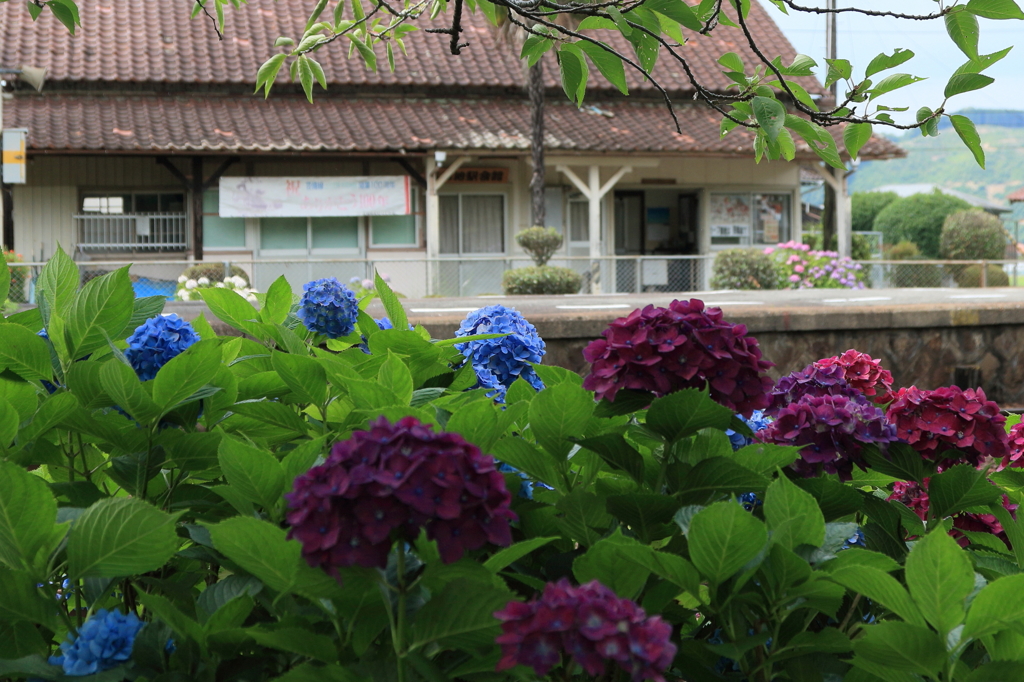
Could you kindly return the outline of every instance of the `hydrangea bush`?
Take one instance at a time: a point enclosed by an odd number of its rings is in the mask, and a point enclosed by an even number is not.
[[[175,296],[180,301],[202,301],[201,291],[210,288],[220,288],[233,291],[247,300],[251,303],[256,303],[258,291],[250,285],[248,281],[240,275],[234,275],[221,279],[211,278],[204,275],[192,278],[184,274],[178,278]]]
[[[809,245],[792,241],[765,248],[763,253],[774,257],[780,269],[781,288],[797,289],[818,288],[838,288],[863,289],[867,286],[862,265],[847,257],[840,257],[837,252],[830,251],[812,250]]]
[[[77,266],[59,251],[39,275],[39,307],[8,316],[0,328],[0,679],[181,682],[529,682],[535,681],[972,682],[1024,680],[1024,528],[1016,516],[1022,495],[1022,427],[978,390],[900,388],[877,360],[850,350],[772,383],[755,339],[697,300],[637,311],[617,321],[586,351],[593,370],[587,378],[540,363],[544,343],[523,316],[499,305],[470,314],[456,339],[435,340],[410,323],[397,297],[379,276],[373,283],[391,324],[372,319],[337,282],[311,282],[301,303],[282,277],[254,304],[224,287],[200,290],[209,311],[238,335],[218,336],[204,314],[188,323],[163,314],[161,297],[133,299],[127,268],[93,279],[76,295]]]

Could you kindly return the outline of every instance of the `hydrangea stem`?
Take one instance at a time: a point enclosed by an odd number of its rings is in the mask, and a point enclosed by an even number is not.
[[[397,661],[397,674],[398,682],[405,682],[405,639],[404,635],[406,616],[406,601],[405,568],[405,548],[400,546],[396,552],[396,568],[398,589],[396,634],[394,639]]]

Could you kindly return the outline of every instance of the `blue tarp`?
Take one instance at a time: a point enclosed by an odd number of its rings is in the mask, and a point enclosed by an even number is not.
[[[139,277],[132,285],[137,298],[156,296],[163,296],[168,300],[175,300],[175,293],[177,286],[177,282],[173,281],[159,280],[153,280],[143,277]]]

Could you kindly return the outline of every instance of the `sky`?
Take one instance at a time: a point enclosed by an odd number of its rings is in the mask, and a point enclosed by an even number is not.
[[[947,35],[942,20],[916,21],[871,17],[850,13],[839,14],[837,46],[838,57],[852,61],[855,79],[875,55],[883,51],[890,54],[898,46],[915,52],[915,58],[885,74],[903,72],[928,79],[884,96],[878,101],[888,106],[911,106],[909,113],[892,115],[899,123],[913,122],[913,115],[920,106],[936,107],[942,103],[944,85],[949,77],[967,58]],[[999,21],[980,19],[980,54],[988,54],[1018,44],[1003,60],[984,72],[996,81],[982,90],[955,96],[947,106],[948,113],[968,108],[1024,110],[1024,21]],[[765,0],[760,0],[797,50],[824,66],[826,18],[822,15],[790,11],[789,17]],[[937,3],[931,0],[839,0],[839,6],[881,10],[897,8],[902,12],[926,14],[935,10]],[[825,0],[801,0],[800,5],[825,7]],[[824,68],[815,71],[823,81]]]

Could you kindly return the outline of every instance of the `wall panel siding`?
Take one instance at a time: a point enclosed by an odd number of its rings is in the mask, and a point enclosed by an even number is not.
[[[36,261],[50,257],[56,249],[58,242],[69,254],[75,249],[76,239],[72,217],[77,208],[77,190],[75,186],[61,185],[38,186],[20,185],[14,188],[13,216],[15,229],[15,249],[26,258]]]

